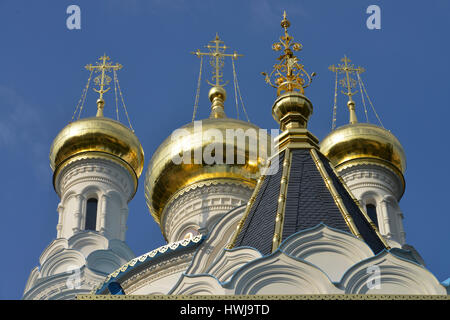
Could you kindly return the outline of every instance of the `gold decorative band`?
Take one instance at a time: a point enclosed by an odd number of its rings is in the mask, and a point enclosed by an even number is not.
[[[416,295],[394,294],[311,294],[289,295],[100,295],[87,294],[83,295],[77,295],[77,300],[450,300],[450,295]]]
[[[292,161],[292,153],[288,147],[285,152],[282,171],[282,177],[280,183],[280,191],[277,210],[275,222],[275,226],[274,235],[272,243],[272,252],[274,252],[279,246],[281,242],[284,222],[285,209],[286,203],[286,197],[287,189],[289,178],[290,169]]]

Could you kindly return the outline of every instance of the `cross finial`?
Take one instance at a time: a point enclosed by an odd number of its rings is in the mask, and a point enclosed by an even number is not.
[[[221,71],[224,65],[224,57],[231,57],[236,60],[239,57],[244,55],[235,53],[231,54],[224,53],[228,47],[220,44],[224,43],[219,37],[216,32],[216,36],[214,40],[210,41],[211,44],[204,46],[209,49],[209,52],[202,52],[198,49],[197,51],[193,52],[197,57],[204,56],[211,56],[210,64],[213,68],[213,75],[212,79],[216,82],[214,83],[207,81],[211,86],[223,87],[229,82],[223,83],[222,79],[223,75]]]
[[[350,76],[356,72],[360,74],[364,72],[364,68],[360,67],[355,68],[354,64],[350,64],[351,60],[345,56],[341,60],[344,64],[338,64],[338,66],[332,65],[328,68],[333,72],[345,73],[345,79],[340,79],[340,83],[343,88],[348,90],[346,92],[342,91],[341,92],[349,97],[349,101],[353,101],[352,96],[356,94],[358,91],[352,92],[352,90],[356,85],[356,81]]]
[[[97,116],[103,116],[103,111],[104,103],[103,94],[109,91],[111,89],[107,87],[112,79],[106,73],[114,70],[118,70],[122,68],[122,65],[118,64],[118,63],[113,66],[111,62],[107,62],[111,59],[105,54],[99,58],[96,65],[89,64],[84,67],[90,71],[95,71],[96,73],[100,73],[94,80],[95,84],[99,86],[99,89],[92,89],[99,94],[99,98],[97,101],[97,105],[98,109],[97,112]]]
[[[345,78],[340,79],[340,84],[345,91],[340,90],[342,94],[347,95],[349,100],[347,104],[349,108],[350,114],[350,123],[357,123],[357,119],[355,111],[355,104],[352,97],[354,95],[358,92],[356,91],[352,93],[352,89],[357,85],[357,81],[350,76],[355,73],[360,74],[365,71],[364,68],[358,66],[357,68],[352,64],[350,64],[351,60],[344,55],[344,58],[340,59],[343,64],[338,64],[338,66],[332,65],[328,68],[333,72],[343,74],[345,73]]]

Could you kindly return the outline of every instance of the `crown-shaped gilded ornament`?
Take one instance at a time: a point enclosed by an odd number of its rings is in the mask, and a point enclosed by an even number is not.
[[[315,74],[314,72],[310,75],[304,68],[304,67],[300,62],[297,56],[295,56],[293,52],[302,50],[302,46],[300,43],[294,42],[294,38],[288,34],[287,30],[290,26],[290,22],[287,19],[286,13],[284,10],[283,19],[281,22],[281,26],[284,30],[284,35],[280,36],[280,41],[273,44],[271,48],[275,51],[283,51],[283,54],[278,58],[279,63],[275,64],[271,73],[261,72],[265,77],[265,81],[274,88],[277,88],[277,95],[279,96],[284,92],[290,92],[297,91],[304,95],[304,89],[310,85]]]

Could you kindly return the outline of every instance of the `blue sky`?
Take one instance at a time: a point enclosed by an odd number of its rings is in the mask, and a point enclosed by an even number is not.
[[[280,19],[285,9],[291,22],[290,34],[304,46],[299,56],[307,70],[316,72],[317,76],[306,92],[315,107],[308,128],[321,140],[330,132],[334,89],[334,76],[328,69],[329,65],[339,63],[344,54],[367,71],[362,76],[371,99],[386,128],[396,135],[404,147],[407,156],[406,191],[400,203],[403,213],[407,242],[415,247],[425,260],[430,271],[441,281],[450,277],[450,212],[447,203],[450,177],[449,170],[450,69],[448,32],[450,28],[450,2],[446,0],[424,1],[326,1],[210,0],[46,1],[2,0],[0,4],[0,123],[2,231],[0,237],[2,256],[0,290],[0,299],[20,299],[31,269],[38,264],[40,254],[56,236],[58,196],[54,193],[48,156],[51,143],[59,131],[69,123],[89,74],[82,66],[94,62],[104,53],[125,66],[118,74],[132,123],[145,151],[146,165],[159,144],[175,129],[189,122],[192,116],[200,60],[189,53],[213,40],[217,31],[226,45],[245,55],[236,62],[240,88],[250,121],[267,130],[277,126],[271,115],[271,107],[276,95],[275,90],[265,84],[261,71],[270,71],[278,56],[270,47],[281,34]],[[159,228],[149,214],[144,200],[143,173],[136,196],[129,204],[127,242],[137,256],[164,244]],[[366,26],[366,7],[375,3],[381,7],[381,30],[369,30]],[[205,66],[197,120],[208,116],[209,108],[207,79],[211,71]],[[72,3],[81,7],[81,30],[68,30],[66,9]],[[225,78],[229,80],[226,111],[229,117],[236,117],[232,83],[232,70],[229,62],[225,68]],[[90,91],[81,117],[94,116],[96,95]],[[344,125],[348,118],[344,98],[340,95],[337,124]],[[111,93],[106,99],[105,116],[114,117],[114,101]],[[356,99],[359,119],[364,120],[359,95]]]

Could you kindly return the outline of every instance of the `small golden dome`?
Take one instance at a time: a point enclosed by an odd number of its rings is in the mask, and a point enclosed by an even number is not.
[[[78,120],[71,123],[61,130],[54,140],[51,147],[50,154],[50,163],[51,167],[54,172],[54,178],[67,165],[79,157],[88,158],[92,157],[101,158],[108,158],[117,161],[128,168],[135,178],[135,192],[137,187],[137,179],[142,173],[144,161],[144,153],[141,145],[135,134],[128,128],[119,122],[106,117],[92,117]]]
[[[336,168],[339,171],[349,166],[360,163],[376,163],[387,166],[393,170],[398,174],[402,181],[404,181],[403,174],[406,168],[406,157],[402,146],[397,138],[389,131],[373,124],[365,123],[356,123],[342,126],[333,131],[320,142],[320,150],[331,162]]]
[[[148,165],[145,182],[145,193],[147,204],[152,215],[157,223],[161,223],[163,210],[173,196],[182,189],[193,184],[209,181],[232,181],[236,183],[244,184],[253,189],[260,174],[260,169],[265,164],[266,158],[260,158],[268,153],[271,140],[270,136],[264,132],[267,143],[259,141],[260,128],[248,122],[230,118],[212,118],[192,122],[178,129],[159,146]],[[209,162],[202,154],[212,154],[211,150],[205,152],[216,140],[211,140],[210,133],[216,137],[217,132],[223,137],[222,141],[215,150],[223,150],[223,157],[217,157],[218,162]],[[226,139],[227,131],[237,133],[237,137],[243,137],[247,131],[245,146],[238,138]],[[248,144],[250,133],[255,133],[255,143]],[[233,150],[234,160],[226,156],[226,150]],[[174,161],[174,156],[178,157],[179,161]],[[223,159],[223,163],[219,163],[219,159]]]

